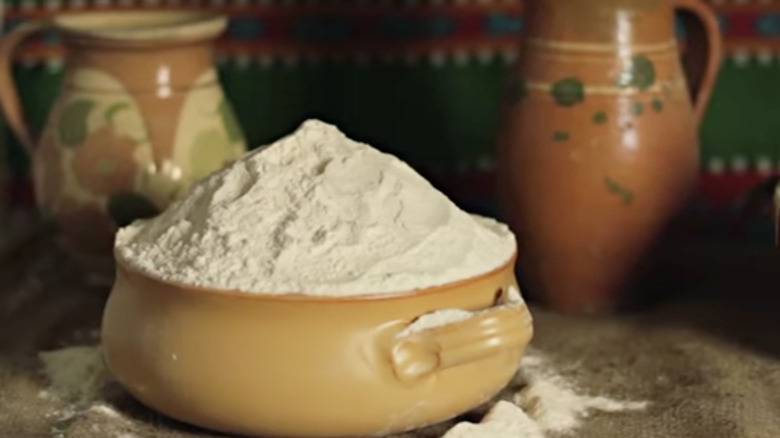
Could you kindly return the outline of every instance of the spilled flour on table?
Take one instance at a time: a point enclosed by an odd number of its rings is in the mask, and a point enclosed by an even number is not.
[[[649,406],[647,402],[615,400],[601,395],[594,396],[584,394],[576,385],[559,374],[549,363],[545,357],[535,352],[529,352],[523,359],[517,379],[526,385],[511,399],[514,403],[522,408],[540,427],[545,432],[561,434],[573,432],[582,425],[583,421],[595,412],[614,413],[628,411],[644,410]]]
[[[524,357],[514,380],[491,407],[479,423],[461,422],[456,424],[446,423],[399,435],[393,438],[545,438],[573,436],[590,416],[597,413],[606,414],[643,410],[648,406],[648,402],[618,400],[602,395],[585,394],[577,385],[560,374],[546,356],[535,350],[529,350]],[[111,379],[103,363],[99,346],[81,346],[39,353],[39,357],[51,388],[39,392],[39,398],[58,398],[66,403],[64,408],[52,412],[49,416],[53,421],[52,437],[68,437],[75,422],[80,421],[83,428],[105,438],[142,438],[157,436],[137,432],[145,429],[144,425],[118,411],[105,400],[103,388]],[[88,433],[74,436],[93,436]]]
[[[88,346],[76,346],[53,351],[39,353],[39,358],[43,364],[43,367],[52,388],[59,396],[78,404],[90,402],[96,398],[109,376],[103,362],[102,354],[99,348]]]
[[[512,385],[522,388],[510,397],[510,401],[498,401],[478,424],[465,422],[457,424],[445,434],[442,438],[543,438],[570,435],[576,432],[587,418],[594,413],[612,413],[642,410],[648,406],[648,402],[625,401],[612,399],[605,396],[594,396],[581,393],[574,383],[568,380],[558,373],[544,356],[535,351],[529,351],[523,359],[518,373]]]
[[[111,376],[104,363],[101,350],[98,346],[73,346],[56,350],[39,352],[38,357],[50,389],[39,391],[38,398],[48,400],[56,399],[65,403],[64,407],[47,413],[46,418],[52,420],[50,434],[54,437],[70,437],[70,430],[77,421],[88,416],[102,418],[91,423],[88,430],[96,436],[108,438],[141,438],[127,430],[131,426],[131,420],[102,400],[104,387],[111,381]]]
[[[506,401],[498,401],[479,424],[464,422],[459,423],[445,433],[444,438],[544,438],[543,432],[539,425],[518,406]]]

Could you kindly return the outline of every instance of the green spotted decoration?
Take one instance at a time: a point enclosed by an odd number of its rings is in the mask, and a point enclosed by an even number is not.
[[[219,114],[230,142],[234,143],[242,140],[243,136],[241,129],[236,120],[236,118],[230,105],[226,98],[223,98],[220,103],[218,109]]]
[[[608,191],[620,197],[624,205],[631,205],[634,201],[634,193],[630,190],[621,184],[611,178],[607,177],[604,181],[606,187]]]
[[[624,87],[633,87],[642,91],[646,90],[653,86],[656,80],[656,72],[654,63],[645,55],[640,54],[632,57],[628,69],[621,74],[618,81],[619,86]]]
[[[130,109],[130,104],[127,102],[118,102],[109,106],[104,113],[104,118],[110,125],[113,121],[113,119],[116,114],[126,109]]]
[[[560,80],[553,84],[551,91],[552,96],[559,105],[566,106],[572,106],[583,101],[585,96],[584,86],[581,80],[575,77],[569,77]]]
[[[226,130],[216,129],[207,129],[197,135],[189,153],[191,170],[193,176],[197,179],[203,178],[234,157],[232,153],[233,150],[231,146],[230,132]]]
[[[569,132],[561,130],[556,130],[553,134],[553,141],[556,142],[564,142],[569,140],[570,136]]]
[[[663,111],[664,105],[663,101],[659,98],[654,98],[651,103],[652,108],[655,112],[659,113]]]
[[[60,117],[57,129],[60,143],[64,146],[69,147],[75,147],[80,145],[86,140],[88,133],[88,118],[92,110],[95,106],[95,103],[86,99],[79,99],[69,103],[63,110]]]

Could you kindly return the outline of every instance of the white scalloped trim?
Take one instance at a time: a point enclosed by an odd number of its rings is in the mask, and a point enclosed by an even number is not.
[[[747,172],[749,169],[749,162],[747,158],[743,156],[733,156],[730,162],[730,168],[733,173],[741,174]]]
[[[760,156],[756,158],[755,168],[757,172],[762,175],[768,175],[773,173],[775,169],[774,168],[774,164],[771,158],[767,156]]]
[[[709,159],[706,165],[706,172],[717,175],[723,174],[725,171],[725,163],[720,157],[714,157]]]
[[[730,57],[731,59],[737,67],[745,67],[749,65],[751,60],[751,53],[746,49],[736,49],[731,53]]]
[[[306,55],[303,59],[301,54],[270,54],[266,55],[218,53],[216,59],[221,64],[230,62],[243,69],[253,65],[268,68],[280,64],[291,66],[305,65],[310,66],[318,66],[325,62],[354,63],[361,67],[367,67],[375,65],[392,65],[403,64],[411,67],[426,64],[436,68],[452,66],[488,65],[495,62],[502,62],[507,65],[513,65],[518,59],[520,50],[511,48],[500,49],[490,47],[477,49],[435,50],[428,53],[409,52],[404,54],[392,54],[365,53],[354,55],[338,54]],[[745,49],[736,50],[726,58],[739,67],[758,66],[767,67],[775,65],[779,57],[780,53],[767,48],[752,52]],[[23,63],[28,66],[46,62],[49,56],[25,55]],[[251,58],[249,62],[245,58]]]

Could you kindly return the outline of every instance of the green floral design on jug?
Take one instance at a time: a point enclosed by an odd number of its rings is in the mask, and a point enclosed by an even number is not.
[[[221,124],[211,128],[201,131],[195,138],[190,150],[190,164],[192,175],[196,180],[209,175],[227,162],[235,158],[236,144],[243,140],[243,134],[228,100],[223,97],[215,110]]]
[[[202,132],[197,136],[192,146],[190,153],[190,163],[193,177],[199,179],[208,175],[220,167],[220,166],[234,158],[232,143],[229,137],[229,133],[221,129],[214,128]]]
[[[573,77],[569,77],[558,81],[552,86],[551,93],[556,102],[560,105],[567,106],[572,106],[584,100],[585,93],[584,90],[584,86],[580,79]]]
[[[664,107],[663,101],[658,98],[656,98],[652,100],[651,105],[654,110],[658,113],[662,112]]]
[[[104,113],[104,118],[108,124],[112,124],[114,116],[121,111],[126,109],[130,109],[129,103],[125,102],[117,102],[108,107]]]
[[[60,115],[58,129],[59,142],[64,146],[69,147],[75,147],[81,144],[86,140],[88,133],[88,118],[92,110],[96,104],[92,101],[84,99],[79,99],[70,103],[65,107]]]
[[[620,197],[624,205],[628,205],[632,204],[634,200],[634,193],[630,190],[621,184],[611,178],[607,177],[604,181],[606,187],[608,191]]]
[[[241,129],[236,120],[236,118],[232,110],[228,101],[223,97],[218,107],[218,111],[223,125],[230,143],[234,143],[242,140],[243,136]]]
[[[636,116],[637,116],[641,115],[644,111],[644,104],[641,102],[634,102],[632,106],[632,113]]]
[[[608,121],[608,116],[606,112],[604,111],[597,111],[593,116],[593,121],[594,123],[599,125],[604,124]]]
[[[553,137],[552,137],[554,142],[564,142],[569,140],[570,136],[569,132],[560,130],[558,130],[553,133]]]
[[[655,84],[656,80],[656,72],[654,63],[645,55],[640,54],[632,57],[629,68],[621,74],[617,84],[622,87],[633,87],[643,91],[647,90]]]

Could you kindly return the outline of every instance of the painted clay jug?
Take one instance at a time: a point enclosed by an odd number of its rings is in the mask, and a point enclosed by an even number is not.
[[[558,311],[588,313],[614,310],[622,301],[636,269],[666,225],[686,201],[696,181],[699,154],[698,129],[721,63],[721,45],[717,17],[700,0],[527,0],[525,8],[527,29],[519,62],[510,74],[498,143],[499,194],[507,219],[518,237],[520,252],[519,268],[527,291]],[[685,57],[688,69],[683,69],[674,24],[676,10],[688,20]]]
[[[0,101],[8,123],[33,160],[33,175],[38,203],[43,210],[51,214],[59,226],[61,244],[91,270],[110,272],[113,268],[112,259],[113,239],[116,228],[137,218],[148,217],[162,210],[191,184],[244,152],[246,146],[232,110],[221,89],[213,63],[213,41],[226,27],[226,17],[198,12],[122,12],[65,13],[50,20],[21,24],[0,42]],[[11,57],[17,45],[40,30],[53,30],[61,35],[66,49],[63,87],[50,112],[47,123],[36,143],[25,120],[11,75]]]

